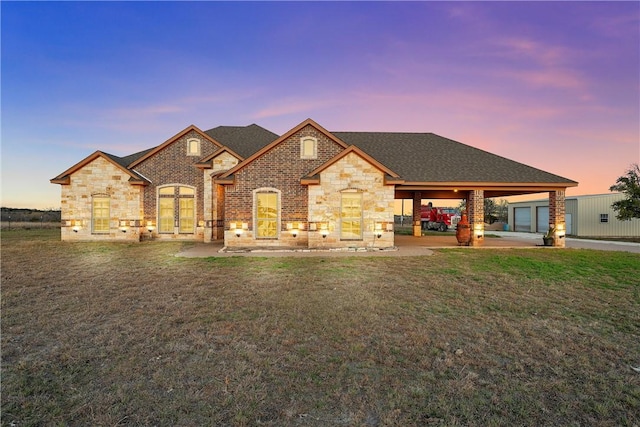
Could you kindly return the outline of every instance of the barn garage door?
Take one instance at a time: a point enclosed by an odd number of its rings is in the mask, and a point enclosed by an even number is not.
[[[549,209],[548,205],[543,207],[536,207],[536,228],[537,232],[546,233],[549,228]]]
[[[514,216],[515,222],[514,227],[514,231],[531,232],[531,209],[528,207],[524,208],[514,208]]]

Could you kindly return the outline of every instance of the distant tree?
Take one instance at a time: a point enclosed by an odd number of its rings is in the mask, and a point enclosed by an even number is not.
[[[623,193],[626,197],[625,199],[612,203],[612,208],[617,212],[616,217],[620,220],[630,220],[634,218],[640,218],[640,168],[639,164],[632,164],[630,168],[626,171],[626,175],[622,176],[617,179],[616,184],[610,187],[610,191],[615,191]]]

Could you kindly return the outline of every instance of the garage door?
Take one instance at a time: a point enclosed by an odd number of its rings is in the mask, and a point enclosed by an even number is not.
[[[543,207],[536,207],[536,232],[546,233],[549,228],[549,209],[548,205]]]
[[[531,232],[531,209],[528,207],[524,208],[514,208],[514,216],[515,222],[514,227],[514,231]]]

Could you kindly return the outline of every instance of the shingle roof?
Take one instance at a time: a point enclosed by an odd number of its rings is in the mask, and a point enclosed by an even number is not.
[[[576,182],[488,152],[432,133],[360,132],[331,132],[347,144],[353,144],[398,174],[407,181],[416,182],[468,182],[521,183],[564,183],[576,185]]]
[[[255,124],[247,126],[221,126],[205,131],[206,134],[245,158],[250,156],[265,146],[277,139],[278,135],[270,131]]]

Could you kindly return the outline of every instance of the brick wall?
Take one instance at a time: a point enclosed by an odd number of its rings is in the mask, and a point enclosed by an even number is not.
[[[319,132],[313,127],[309,125],[297,132],[245,167],[235,174],[235,183],[226,187],[224,213],[226,230],[230,221],[240,221],[248,223],[251,232],[253,227],[253,190],[265,187],[274,188],[281,191],[281,230],[286,230],[286,222],[306,221],[308,214],[308,187],[300,184],[300,179],[339,153],[343,148]],[[317,159],[300,159],[300,139],[305,136],[311,136],[318,139]]]
[[[200,159],[214,153],[220,147],[203,138],[197,131],[190,131],[149,158],[145,160],[134,168],[138,172],[151,181],[150,185],[146,186],[144,192],[144,220],[157,222],[157,187],[169,184],[181,184],[196,187],[195,203],[196,217],[195,221],[198,228],[197,234],[203,237],[204,229],[197,224],[205,220],[204,211],[204,174],[195,165]],[[201,142],[201,150],[198,156],[187,156],[187,140],[191,138],[198,138]],[[177,202],[175,216],[178,217],[178,205]],[[193,235],[187,235],[191,240]]]

